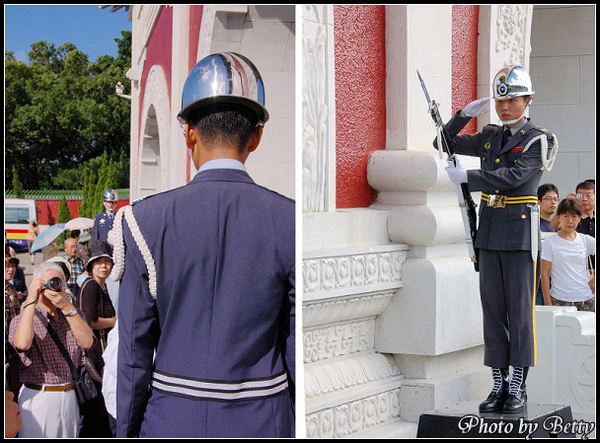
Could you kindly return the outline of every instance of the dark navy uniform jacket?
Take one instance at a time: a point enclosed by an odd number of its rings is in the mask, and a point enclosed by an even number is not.
[[[112,228],[113,224],[114,214],[112,219],[109,215],[108,212],[104,211],[95,215],[94,221],[94,225],[92,229],[91,236],[91,244],[102,242],[106,242],[108,233]]]
[[[471,135],[457,135],[471,119],[460,116],[460,111],[445,124],[451,138],[455,140],[455,152],[459,154],[479,157],[481,161],[481,168],[477,170],[468,170],[468,187],[471,192],[480,191],[488,195],[501,195],[509,197],[533,196],[537,201],[537,191],[542,174],[541,142],[536,140],[525,153],[524,148],[534,137],[545,133],[548,137],[549,150],[553,145],[553,138],[551,134],[534,126],[529,121],[502,146],[502,126],[488,124],[481,131]],[[488,207],[486,202],[482,201],[479,210],[479,224],[475,247],[493,250],[531,250],[531,219],[530,210],[526,204],[507,204],[504,209]]]
[[[292,200],[255,184],[244,170],[218,169],[200,172],[185,186],[140,200],[132,205],[133,213],[155,262],[157,281],[156,300],[149,293],[147,268],[127,222],[122,222],[126,249],[124,274],[120,286],[117,403],[117,437],[289,437],[294,435],[293,386],[294,381],[295,275],[295,206]]]

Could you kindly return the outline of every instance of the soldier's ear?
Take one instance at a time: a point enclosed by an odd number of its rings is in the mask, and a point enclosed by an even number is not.
[[[184,130],[186,142],[186,144],[188,148],[193,150],[199,140],[199,135],[196,129],[188,123],[185,123]]]
[[[255,151],[258,147],[260,143],[262,137],[263,131],[263,126],[259,124],[252,135],[249,140],[247,146],[247,152],[251,152]]]

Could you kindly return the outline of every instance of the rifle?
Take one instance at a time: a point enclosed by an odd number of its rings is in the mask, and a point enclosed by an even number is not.
[[[459,204],[461,210],[466,236],[466,242],[469,250],[469,254],[474,265],[475,271],[479,271],[479,260],[478,262],[479,251],[474,247],[477,233],[477,219],[476,206],[468,189],[467,183],[456,184]],[[435,125],[438,135],[438,150],[442,149],[447,155],[447,161],[449,165],[456,166],[456,162],[455,151],[453,147],[454,143],[449,134],[440,116],[438,103],[431,100],[423,80],[417,69],[417,74],[429,107],[429,112]]]

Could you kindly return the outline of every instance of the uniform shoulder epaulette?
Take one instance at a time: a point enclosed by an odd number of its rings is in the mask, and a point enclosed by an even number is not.
[[[164,194],[169,193],[179,188],[180,187],[175,187],[177,188],[167,189],[169,190],[160,191],[140,197],[129,204],[132,206],[144,200],[163,195]]]

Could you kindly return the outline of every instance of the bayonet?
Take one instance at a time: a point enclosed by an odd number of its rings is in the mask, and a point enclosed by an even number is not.
[[[438,104],[434,101],[431,100],[424,82],[418,70],[417,69],[417,74],[423,91],[425,95],[429,107],[429,111],[435,124],[436,128],[443,125],[439,112]]]
[[[459,204],[463,218],[466,236],[466,241],[471,259],[474,264],[475,270],[479,272],[478,251],[475,247],[475,242],[477,233],[477,229],[476,225],[477,221],[476,205],[473,200],[466,183],[462,183],[456,185]],[[447,156],[447,162],[455,167],[456,162],[453,142],[449,135],[441,118],[438,104],[435,100],[431,100],[424,82],[418,70],[417,74],[426,99],[428,104],[430,114],[434,122],[438,135],[438,150],[446,152]]]

